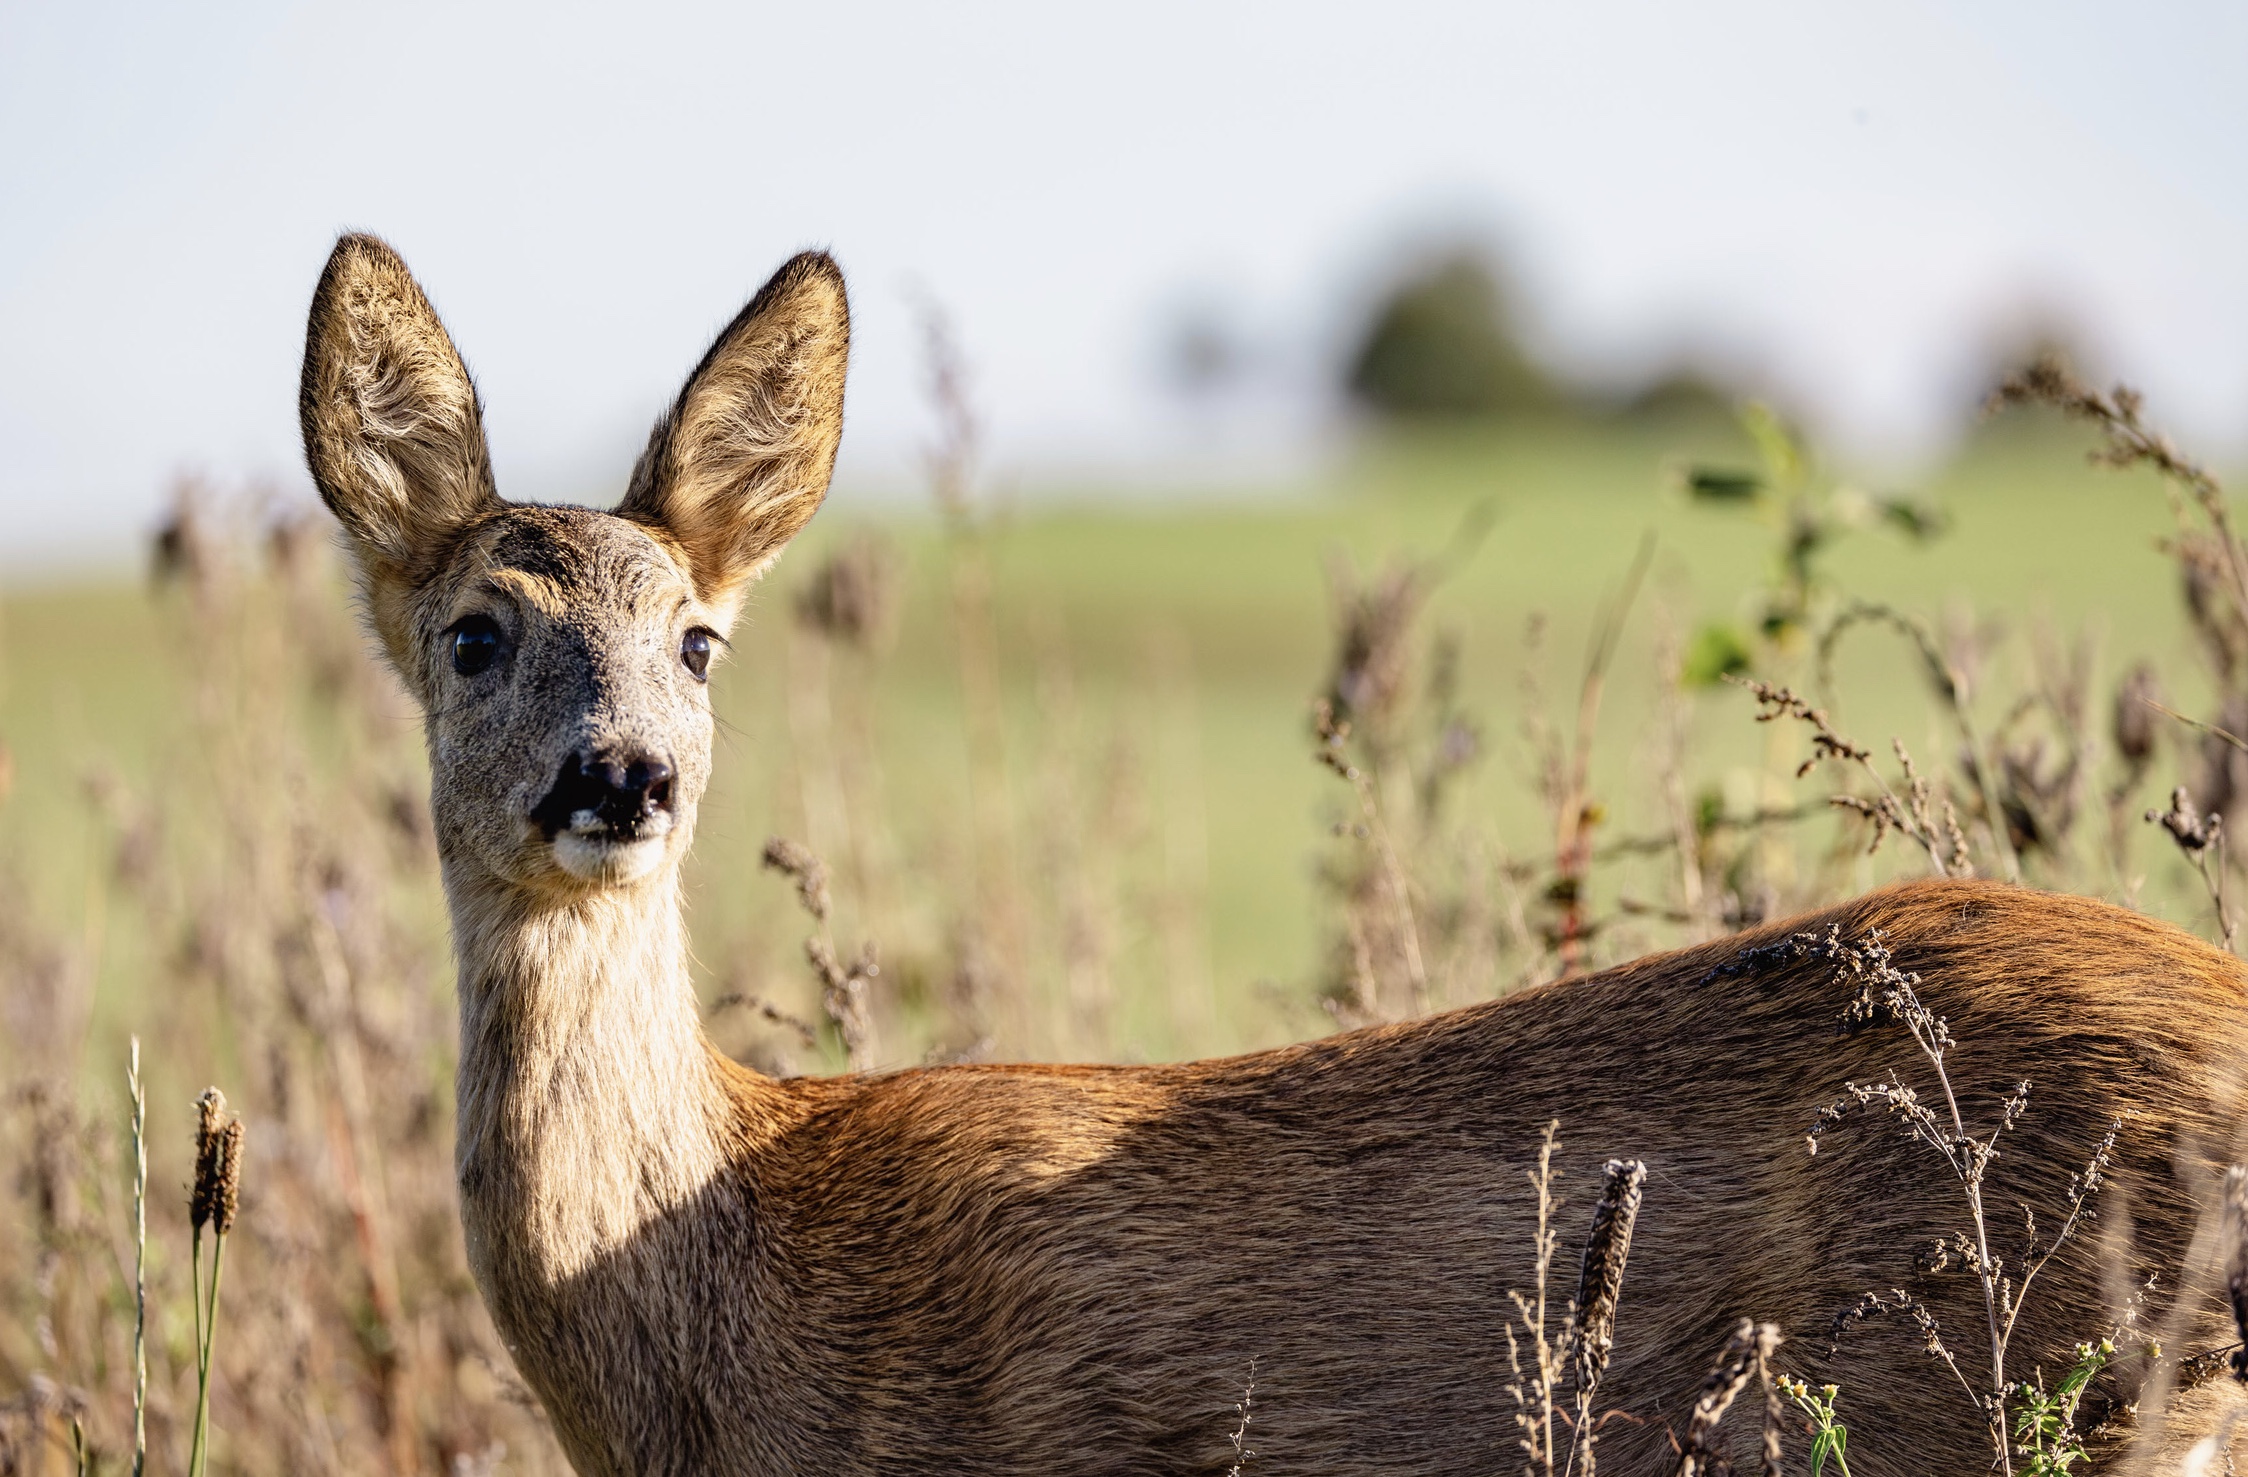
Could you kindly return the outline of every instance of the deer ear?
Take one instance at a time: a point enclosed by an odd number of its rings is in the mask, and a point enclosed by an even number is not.
[[[652,435],[618,513],[667,535],[681,549],[701,599],[729,621],[748,585],[814,514],[827,490],[839,441],[849,340],[848,304],[842,273],[825,253],[805,252],[786,263],[718,337]]]
[[[415,585],[433,571],[445,548],[464,526],[501,506],[494,490],[477,394],[461,358],[429,301],[396,252],[375,236],[347,235],[338,240],[317,288],[311,310],[300,394],[300,413],[307,460],[324,501],[344,525],[367,583]]]

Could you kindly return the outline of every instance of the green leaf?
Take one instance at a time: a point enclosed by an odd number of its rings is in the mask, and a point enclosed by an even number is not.
[[[1936,506],[1900,497],[1881,500],[1878,506],[1882,517],[1916,542],[1929,542],[1949,531],[1951,521],[1948,513]]]
[[[1689,687],[1713,686],[1728,676],[1747,672],[1752,664],[1752,655],[1747,639],[1735,627],[1714,622],[1704,626],[1695,633],[1681,658],[1680,680]]]
[[[1688,469],[1685,475],[1685,486],[1693,499],[1715,502],[1746,502],[1755,500],[1765,488],[1765,478],[1753,471],[1697,466]]]

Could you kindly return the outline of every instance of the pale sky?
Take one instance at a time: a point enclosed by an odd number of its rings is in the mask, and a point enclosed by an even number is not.
[[[137,546],[178,470],[304,486],[293,407],[305,304],[336,231],[385,234],[421,276],[482,384],[503,495],[584,498],[617,491],[645,427],[716,329],[791,250],[827,246],[851,276],[856,332],[840,498],[901,481],[929,427],[920,386],[917,294],[944,305],[974,366],[995,475],[1023,481],[1150,474],[1207,453],[1208,417],[1187,416],[1155,368],[1181,302],[1219,301],[1267,354],[1253,444],[1312,425],[1353,314],[1399,251],[1464,232],[1511,250],[1540,343],[1580,372],[1625,375],[1687,347],[1751,366],[1792,393],[1846,454],[1905,461],[1939,446],[1989,341],[2029,318],[2064,311],[2110,364],[2148,389],[2160,418],[2221,456],[2248,443],[2248,6],[2212,3],[1575,3],[987,5],[54,5],[5,0],[0,41],[0,573],[51,568]]]

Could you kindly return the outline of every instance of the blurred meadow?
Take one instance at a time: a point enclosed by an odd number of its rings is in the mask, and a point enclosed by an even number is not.
[[[725,735],[690,874],[697,946],[712,985],[802,1005],[799,922],[786,886],[758,868],[768,834],[802,838],[835,867],[840,930],[879,940],[905,1002],[935,988],[968,923],[997,898],[1018,927],[1064,927],[1056,886],[1085,887],[1084,939],[1009,937],[1010,969],[1058,983],[1076,949],[1102,979],[1095,1016],[1058,999],[1003,1027],[1007,1056],[1164,1058],[1250,1048],[1301,1035],[1322,979],[1321,852],[1347,798],[1312,758],[1311,704],[1332,676],[1345,596],[1424,567],[1427,599],[1402,634],[1406,708],[1436,704],[1470,736],[1449,801],[1502,857],[1537,865],[1552,846],[1538,726],[1571,728],[1591,628],[1647,549],[1644,585],[1625,614],[1591,752],[1592,788],[1610,812],[1600,839],[1659,829],[1666,762],[1698,803],[1753,810],[1773,769],[1746,694],[1689,679],[1678,702],[1675,762],[1656,755],[1669,664],[1713,625],[1751,631],[1784,530],[1759,511],[1691,495],[1687,467],[1758,467],[1755,445],[1735,427],[1704,416],[1682,422],[1421,429],[1371,441],[1319,484],[1234,500],[980,510],[958,531],[937,514],[819,519],[753,598],[715,688]],[[338,765],[377,762],[396,805],[422,803],[418,721],[362,655],[322,513],[200,487],[189,492],[197,551],[146,583],[21,591],[5,601],[5,732],[13,765],[5,860],[45,928],[100,944],[88,995],[103,1026],[127,1023],[150,965],[139,929],[104,941],[105,869],[156,864],[111,854],[126,841],[193,875],[211,867],[208,805],[238,786],[327,783]],[[1943,516],[1943,531],[1916,539],[1868,514],[1822,554],[1833,600],[1886,601],[1970,646],[1998,690],[1977,695],[1996,723],[2044,663],[2077,663],[2101,712],[2123,667],[2148,658],[2176,673],[2179,703],[2206,697],[2163,539],[2173,522],[2156,478],[2087,466],[2081,431],[2026,413],[1995,423],[1912,496]],[[1861,738],[1900,737],[1941,765],[1956,742],[1911,650],[1892,633],[1860,632],[1835,658],[1833,715]],[[271,720],[300,728],[268,751],[240,730],[205,731],[227,682],[273,687]],[[2115,892],[2151,873],[2155,898],[2189,924],[2206,901],[2177,894],[2171,859],[2148,845]],[[1672,940],[1659,922],[1624,918],[1598,956],[1617,959]],[[884,1064],[914,1061],[934,1043],[910,1024]],[[982,612],[960,609],[963,571],[988,590]],[[1660,879],[1617,878],[1595,911],[1609,912],[1629,880],[1661,895]],[[1897,870],[1874,860],[1857,877],[1868,884]],[[1809,653],[1772,653],[1809,677]]]

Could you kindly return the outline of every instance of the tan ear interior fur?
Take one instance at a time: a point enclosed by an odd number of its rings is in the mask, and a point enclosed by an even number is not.
[[[747,587],[814,514],[828,487],[840,434],[849,340],[848,304],[841,271],[824,253],[805,252],[786,263],[718,337],[668,413],[657,423],[618,512],[668,537],[684,558],[703,602],[729,623]]]
[[[375,236],[347,235],[338,241],[318,286],[311,309],[300,394],[300,414],[308,463],[322,497],[349,534],[381,635],[392,641],[383,612],[423,579],[465,526],[498,507],[476,391],[466,367],[428,299],[397,254]]]

